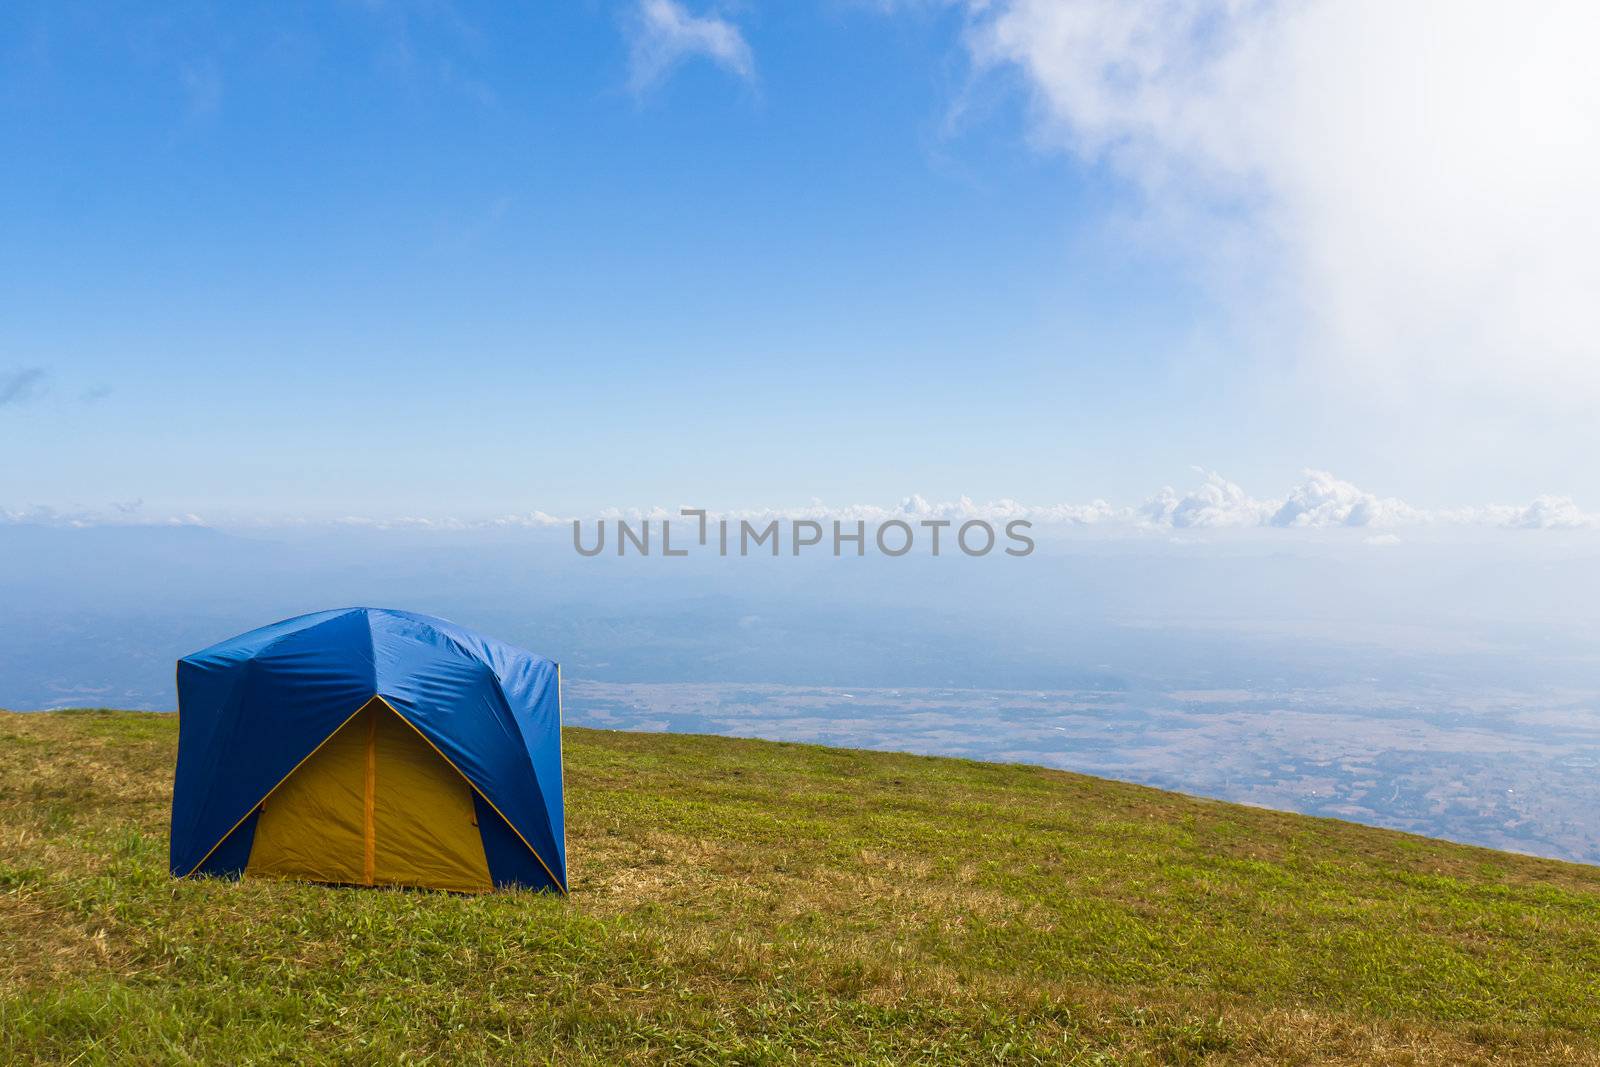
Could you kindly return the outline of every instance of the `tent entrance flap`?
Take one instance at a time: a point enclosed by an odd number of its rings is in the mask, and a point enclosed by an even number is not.
[[[375,698],[331,736],[263,801],[245,874],[343,884],[420,886],[470,892],[489,891],[492,885],[469,783],[386,704]]]

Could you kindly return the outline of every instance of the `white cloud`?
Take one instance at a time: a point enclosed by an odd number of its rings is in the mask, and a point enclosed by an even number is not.
[[[1505,505],[1489,505],[1481,507],[1457,509],[1441,513],[1444,520],[1465,524],[1490,525],[1519,529],[1567,529],[1600,528],[1600,514],[1583,512],[1570,497],[1540,496],[1525,506]]]
[[[1539,529],[1592,527],[1600,524],[1600,517],[1582,512],[1570,497],[1541,496],[1514,516],[1505,524],[1522,528]]]
[[[892,506],[860,504],[848,505],[830,505],[815,499],[806,506],[718,512],[708,512],[708,520],[724,519],[762,523],[774,520],[809,519],[817,521],[865,522],[871,524],[897,520],[913,523],[925,520],[944,520],[957,523],[977,518],[998,524],[1020,519],[1049,524],[1082,526],[1132,521],[1133,509],[1113,506],[1101,500],[1079,504],[1029,505],[1007,498],[980,503],[965,495],[952,501],[934,503],[915,493]],[[679,513],[658,508],[648,512],[635,510],[629,513],[630,518],[679,518]]]
[[[1288,322],[1292,340],[1314,363],[1395,399],[1441,390],[1540,409],[1589,404],[1600,394],[1600,255],[1600,136],[1600,82],[1591,68],[1600,47],[1600,5],[1584,0],[1518,5],[1492,0],[1305,0],[965,0],[972,17],[968,45],[980,66],[1021,71],[1036,102],[1039,138],[1092,164],[1107,164],[1142,192],[1156,240],[1188,257],[1204,276],[1231,278],[1225,288],[1249,323]]]
[[[864,522],[871,526],[895,519],[907,522],[984,520],[997,525],[1024,519],[1040,527],[1095,528],[1139,534],[1221,529],[1318,530],[1341,528],[1373,531],[1363,542],[1374,545],[1399,543],[1390,530],[1424,525],[1519,530],[1600,530],[1600,513],[1583,511],[1570,497],[1540,496],[1527,505],[1494,504],[1430,510],[1371,493],[1322,470],[1304,470],[1300,482],[1278,497],[1258,498],[1218,473],[1197,467],[1200,483],[1183,493],[1166,486],[1137,506],[1115,505],[1099,499],[1084,503],[1031,504],[1007,498],[981,502],[966,496],[937,503],[915,493],[890,506],[871,504],[830,505],[816,498],[802,506],[753,509],[707,510],[707,520],[765,524],[772,521]],[[463,532],[520,529],[534,531],[567,527],[576,519],[696,525],[698,517],[682,515],[683,506],[607,509],[581,516],[561,516],[538,510],[487,517],[423,516],[376,517],[353,515],[330,519],[257,515],[219,521],[216,525],[260,528],[325,526],[364,529]],[[111,503],[107,509],[33,507],[23,510],[0,509],[0,522],[61,526],[207,524],[196,515],[150,516],[138,500]]]
[[[1385,526],[1427,521],[1426,514],[1396,499],[1378,497],[1323,471],[1308,470],[1303,473],[1305,481],[1292,489],[1266,522],[1278,527]]]
[[[1178,528],[1260,525],[1274,509],[1272,504],[1251,499],[1242,488],[1213,472],[1200,470],[1205,479],[1202,485],[1181,496],[1170,487],[1164,487],[1139,508],[1139,517],[1145,524]]]
[[[777,519],[880,523],[894,519],[906,521],[983,519],[996,524],[1022,518],[1038,525],[1164,530],[1242,528],[1311,529],[1349,528],[1381,530],[1431,524],[1529,529],[1600,528],[1600,516],[1584,512],[1568,497],[1540,497],[1527,506],[1498,504],[1433,511],[1372,493],[1323,470],[1304,470],[1300,481],[1279,497],[1257,498],[1218,473],[1197,467],[1201,484],[1182,492],[1166,486],[1134,508],[1097,500],[1082,504],[1029,504],[1006,498],[980,503],[967,496],[937,503],[915,493],[892,506],[863,504],[831,505],[816,499],[804,506],[707,512],[708,521],[765,523]],[[607,508],[592,517],[609,520],[696,522],[675,508],[659,506],[648,508]],[[1365,539],[1372,544],[1395,543],[1380,534]],[[572,521],[547,517],[551,524]]]
[[[569,518],[558,517],[539,510],[535,510],[530,512],[503,516],[490,520],[490,525],[505,528],[538,528],[565,525],[571,521]]]
[[[1495,504],[1475,507],[1433,510],[1415,507],[1399,499],[1380,497],[1322,470],[1303,470],[1301,481],[1280,498],[1259,500],[1218,474],[1198,468],[1204,479],[1201,485],[1182,494],[1166,486],[1137,509],[1137,521],[1147,526],[1166,528],[1243,527],[1252,526],[1310,529],[1345,527],[1380,529],[1433,524],[1522,529],[1600,529],[1600,514],[1583,512],[1570,497],[1540,496],[1527,506]],[[1392,544],[1381,535],[1365,539],[1370,544]]]
[[[754,57],[741,31],[730,22],[713,14],[693,15],[678,0],[640,0],[630,27],[630,83],[635,91],[644,91],[659,83],[683,60],[697,56],[706,58],[741,78],[748,79],[754,76]]]
[[[110,526],[195,525],[207,525],[203,519],[189,512],[158,517],[144,517],[139,514],[143,501],[113,502],[109,511],[73,506],[65,509],[44,505],[35,505],[22,509],[10,509],[0,506],[0,525],[20,525],[75,528]]]

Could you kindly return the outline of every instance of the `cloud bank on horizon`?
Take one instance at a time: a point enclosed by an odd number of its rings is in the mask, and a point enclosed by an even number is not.
[[[1471,527],[1528,530],[1600,530],[1600,513],[1583,511],[1570,497],[1541,495],[1525,505],[1495,504],[1429,509],[1373,494],[1322,470],[1309,470],[1282,497],[1256,498],[1218,473],[1196,467],[1201,483],[1182,493],[1167,485],[1137,505],[1115,505],[1099,499],[1080,504],[1027,504],[1006,498],[980,503],[968,497],[936,503],[914,494],[891,506],[863,504],[831,506],[817,499],[800,507],[707,511],[710,519],[761,521],[799,519],[880,522],[891,520],[1026,520],[1042,526],[1142,530],[1194,530],[1260,528],[1284,530],[1364,529],[1381,530],[1425,526]],[[39,507],[10,510],[0,507],[0,523],[76,527],[114,525],[246,526],[254,528],[326,526],[380,530],[409,529],[452,531],[557,527],[579,520],[680,520],[680,508],[610,508],[586,516],[559,516],[540,510],[477,519],[413,516],[389,517],[349,516],[327,519],[259,515],[210,521],[194,513],[164,516],[145,515],[140,501],[115,502],[107,509],[62,509]],[[1392,539],[1373,539],[1374,544],[1394,543]]]

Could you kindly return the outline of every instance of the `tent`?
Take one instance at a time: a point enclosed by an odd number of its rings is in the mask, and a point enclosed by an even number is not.
[[[179,747],[172,811],[170,864],[173,875],[261,876],[355,885],[398,885],[476,892],[511,886],[566,891],[558,665],[436,618],[395,610],[353,608],[309,614],[259,628],[178,661]]]

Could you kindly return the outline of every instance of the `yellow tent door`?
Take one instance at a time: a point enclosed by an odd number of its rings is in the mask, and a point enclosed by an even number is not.
[[[376,697],[329,738],[267,796],[258,819],[246,874],[344,884],[417,886],[472,892],[493,889],[468,782],[408,723]]]

